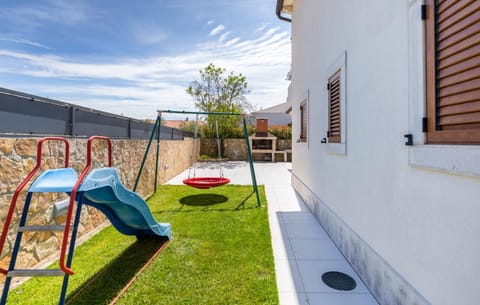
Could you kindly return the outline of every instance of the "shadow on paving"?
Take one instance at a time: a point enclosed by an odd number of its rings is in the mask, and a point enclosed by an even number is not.
[[[84,305],[109,304],[131,280],[135,275],[168,240],[160,237],[149,237],[139,239],[129,247],[119,256],[107,265],[94,276],[84,283],[85,284],[69,294],[66,304],[73,305]]]

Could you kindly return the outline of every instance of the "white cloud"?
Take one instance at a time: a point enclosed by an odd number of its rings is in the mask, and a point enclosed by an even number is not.
[[[209,25],[213,24],[215,21],[214,20],[210,20],[206,23]]]
[[[51,48],[47,46],[37,42],[31,41],[26,39],[12,38],[0,38],[0,41],[7,41],[16,43],[20,44],[24,44],[33,46],[45,49],[50,50]]]
[[[226,41],[225,40],[230,34],[229,30],[228,32],[225,32],[221,35],[220,36],[218,40],[220,42]]]
[[[246,76],[251,91],[246,97],[252,104],[265,108],[285,101],[288,83],[284,81],[286,73],[290,70],[290,41],[288,32],[281,32],[275,27],[260,33],[252,39],[244,39],[236,38],[226,41],[220,38],[196,45],[191,51],[170,56],[160,56],[129,58],[109,60],[73,58],[68,58],[52,55],[38,55],[0,49],[0,65],[5,73],[21,75],[30,81],[9,83],[1,85],[9,88],[65,101],[105,111],[141,118],[154,118],[157,109],[173,109],[194,110],[194,102],[185,90],[189,83],[198,77],[198,71],[212,62],[216,65]]]
[[[232,46],[233,45],[239,41],[241,39],[238,37],[235,38],[230,40],[225,43],[225,46],[228,47]]]
[[[260,32],[264,30],[266,28],[266,24],[263,24],[259,26],[256,30],[256,32]]]
[[[42,26],[43,23],[48,22],[69,26],[86,23],[93,17],[97,16],[97,12],[84,2],[78,1],[47,0],[48,4],[36,3],[33,5],[19,5],[12,8],[4,9],[1,14],[5,18],[11,22],[20,26],[35,27]]]
[[[210,36],[214,36],[218,34],[224,30],[225,28],[225,26],[223,25],[219,25],[212,30],[211,31],[209,35]]]

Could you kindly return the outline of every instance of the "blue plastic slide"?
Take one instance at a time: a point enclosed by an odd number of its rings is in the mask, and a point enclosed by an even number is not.
[[[121,182],[118,176],[117,170],[112,167],[107,168],[101,168],[92,170],[87,176],[80,187],[79,191],[84,193],[84,199],[83,203],[95,207],[105,214],[117,230],[126,235],[136,235],[137,237],[148,236],[165,236],[171,239],[171,226],[167,223],[158,223],[154,218],[146,202],[137,194],[128,190]]]
[[[86,177],[81,185],[77,193],[78,197],[83,191],[83,204],[93,206],[105,214],[115,228],[120,232],[127,235],[136,235],[137,237],[152,236],[163,236],[171,238],[171,226],[167,223],[158,223],[154,218],[146,202],[137,194],[128,190],[121,182],[116,169],[112,167],[93,169]],[[69,168],[47,170],[40,175],[29,188],[29,192],[65,192],[70,193],[77,179],[77,175],[73,169]]]

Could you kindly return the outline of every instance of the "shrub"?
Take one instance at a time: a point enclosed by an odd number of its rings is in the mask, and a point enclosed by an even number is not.
[[[291,126],[281,125],[275,125],[270,127],[268,131],[279,139],[286,139],[288,140],[292,138],[292,128]]]

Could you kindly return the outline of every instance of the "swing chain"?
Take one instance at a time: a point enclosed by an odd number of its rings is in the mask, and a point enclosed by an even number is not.
[[[218,119],[217,117],[215,121],[216,133],[216,137],[218,152],[218,159],[220,163],[220,177],[222,178],[224,177],[223,172],[223,167],[221,161],[222,163],[221,156],[221,149],[219,133]]]
[[[191,172],[193,166],[193,178],[195,178],[196,174],[196,170],[195,163],[197,162],[193,162],[193,158],[195,149],[198,132],[198,128],[199,114],[196,114],[195,128],[192,146],[192,152],[191,150],[190,161],[191,165],[189,168],[189,172],[188,177],[190,180],[191,176]]]

